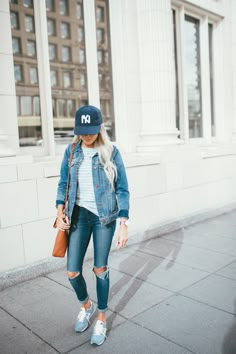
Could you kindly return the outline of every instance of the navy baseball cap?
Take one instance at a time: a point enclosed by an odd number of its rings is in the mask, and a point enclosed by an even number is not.
[[[90,135],[97,134],[100,132],[102,121],[102,117],[100,109],[94,106],[90,105],[80,107],[76,112],[75,117],[75,123],[74,134],[77,135]]]

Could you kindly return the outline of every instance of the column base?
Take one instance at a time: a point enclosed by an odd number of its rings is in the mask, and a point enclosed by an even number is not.
[[[173,146],[174,145],[179,145],[183,143],[182,139],[177,138],[178,133],[177,129],[172,131],[166,132],[166,131],[162,133],[162,132],[146,134],[141,134],[141,140],[139,144],[137,146],[137,152],[156,152],[162,150],[164,146],[165,147],[169,145]]]

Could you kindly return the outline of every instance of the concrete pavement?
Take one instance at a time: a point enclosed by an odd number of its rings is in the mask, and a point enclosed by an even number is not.
[[[188,227],[111,253],[110,260],[110,271],[111,285],[108,318],[108,338],[101,347],[90,346],[91,327],[82,334],[76,334],[73,329],[75,319],[79,310],[79,305],[75,295],[67,279],[65,268],[10,287],[0,292],[0,354],[7,354],[91,353],[144,354],[154,353],[161,354],[236,354],[236,211]],[[92,261],[85,261],[84,272],[92,300],[96,301],[95,280],[92,270]]]

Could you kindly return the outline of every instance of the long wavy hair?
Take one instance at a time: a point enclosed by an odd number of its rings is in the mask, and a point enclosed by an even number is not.
[[[95,148],[97,149],[100,162],[103,166],[106,175],[111,185],[112,189],[114,189],[114,184],[116,180],[117,176],[117,169],[115,165],[112,160],[112,156],[113,146],[106,131],[104,124],[101,124],[101,129],[95,142]],[[75,135],[73,141],[73,143],[77,143],[82,140],[80,136],[79,135]]]

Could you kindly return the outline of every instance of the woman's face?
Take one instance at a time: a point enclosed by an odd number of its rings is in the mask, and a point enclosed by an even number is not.
[[[81,135],[82,142],[82,146],[90,148],[93,148],[94,146],[94,144],[98,136],[98,134],[93,134],[95,135]]]

